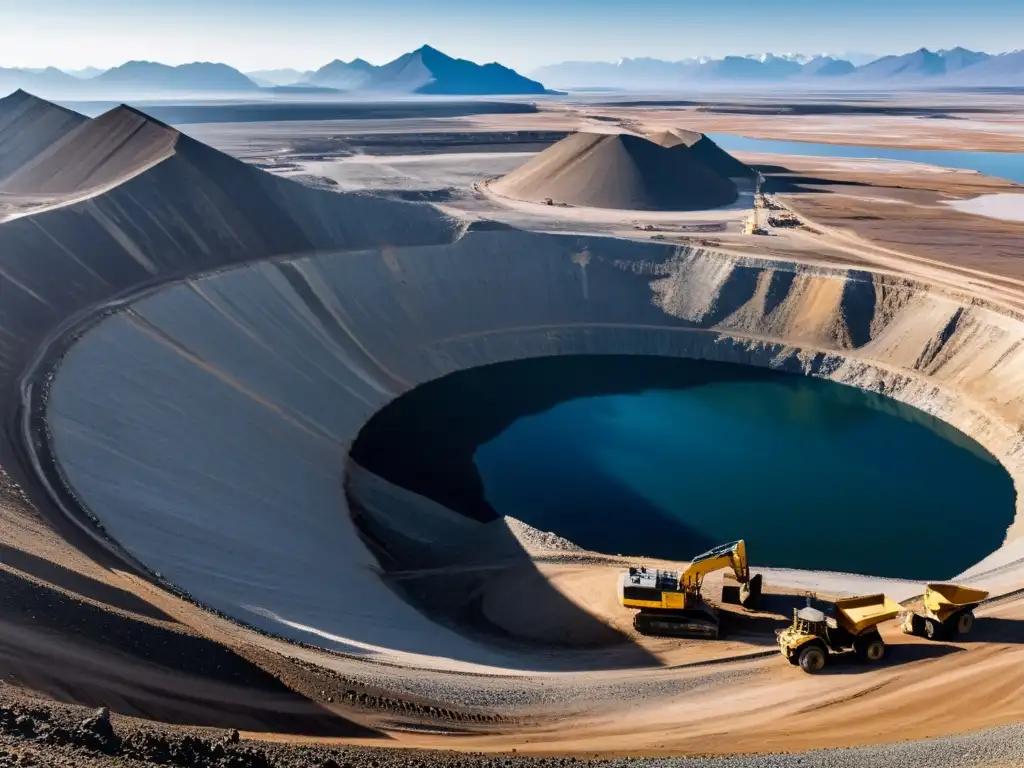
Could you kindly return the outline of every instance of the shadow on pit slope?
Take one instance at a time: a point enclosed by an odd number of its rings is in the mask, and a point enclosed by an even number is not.
[[[118,713],[177,724],[338,737],[381,737],[379,733],[340,716],[285,686],[281,681],[228,648],[214,642],[156,624],[136,620],[78,601],[0,568],[0,679],[58,700],[91,707],[105,706]]]
[[[563,562],[539,562],[526,550],[510,524],[501,518],[486,522],[472,520],[425,499],[417,499],[358,466],[351,466],[348,487],[351,506],[361,533],[386,571],[386,583],[429,616],[473,639],[515,651],[537,646],[574,652],[559,656],[555,666],[566,669],[613,669],[659,665],[657,659],[614,626],[577,604],[558,588],[559,578],[581,572],[571,559]],[[652,505],[609,477],[596,491],[628,511],[630,525],[656,526],[666,520]],[[602,606],[619,605],[611,573],[601,573]],[[691,540],[700,537],[694,530]]]
[[[115,608],[156,620],[174,622],[175,620],[155,606],[135,594],[68,569],[60,565],[7,545],[0,541],[0,563],[78,595]]]
[[[498,436],[516,420],[576,398],[703,385],[712,381],[789,378],[790,374],[720,363],[688,366],[670,358],[577,355],[563,358],[535,358],[465,370],[419,386],[382,409],[365,425],[352,449],[346,488],[358,527],[382,564],[392,587],[431,617],[471,635],[502,644],[530,642],[588,652],[565,655],[564,664],[576,668],[618,668],[658,664],[654,657],[620,632],[567,597],[552,581],[553,564],[538,564],[487,499],[473,456],[479,446]],[[659,509],[611,476],[595,468],[586,476],[605,505],[622,510],[622,516],[582,515],[574,524],[567,520],[553,532],[586,546],[586,535],[618,543],[615,553],[643,554],[654,529],[678,545],[677,559],[683,560],[717,543],[676,519],[667,518]],[[618,600],[609,577],[607,605]]]

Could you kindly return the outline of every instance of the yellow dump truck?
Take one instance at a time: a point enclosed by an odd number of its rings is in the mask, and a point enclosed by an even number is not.
[[[822,611],[811,606],[809,597],[807,607],[794,611],[793,624],[776,633],[781,654],[792,664],[800,666],[807,673],[816,673],[824,667],[831,655],[853,650],[862,662],[879,662],[885,655],[886,647],[877,627],[881,622],[895,618],[901,610],[901,606],[883,594],[838,599],[834,603],[834,616],[828,616]]]
[[[989,597],[987,591],[954,584],[928,583],[922,598],[924,612],[905,611],[901,628],[906,634],[924,636],[930,639],[942,639],[958,635],[965,635],[971,632],[974,622],[974,610],[980,602]]]

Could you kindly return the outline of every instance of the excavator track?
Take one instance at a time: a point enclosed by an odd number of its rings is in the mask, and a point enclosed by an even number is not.
[[[642,611],[634,616],[634,630],[645,635],[678,637],[698,639],[719,639],[720,627],[717,619],[702,611],[664,611],[654,612]]]

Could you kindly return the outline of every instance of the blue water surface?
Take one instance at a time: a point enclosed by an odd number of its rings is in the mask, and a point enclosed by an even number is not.
[[[753,562],[759,565],[823,569],[919,579],[942,579],[954,576],[999,546],[1014,513],[1015,492],[1007,472],[975,442],[932,417],[888,399],[831,382],[793,376],[773,381],[730,381],[677,389],[575,399],[519,420],[494,439],[478,448],[474,457],[488,500],[498,513],[516,517],[544,530],[553,530],[587,548],[603,552],[684,560],[716,544],[744,537]]]
[[[1024,184],[1024,153],[1005,153],[947,150],[925,150],[818,143],[811,142],[758,139],[730,134],[709,133],[708,136],[726,151],[786,154],[803,156],[884,159],[916,162],[974,171]]]

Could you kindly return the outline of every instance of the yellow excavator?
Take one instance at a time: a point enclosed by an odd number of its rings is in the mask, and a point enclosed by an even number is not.
[[[634,629],[643,634],[715,639],[719,638],[720,624],[717,610],[702,598],[701,589],[705,575],[730,567],[738,584],[723,586],[722,601],[755,610],[759,607],[762,588],[762,576],[750,574],[744,541],[738,540],[715,548],[695,557],[683,572],[637,567],[631,567],[622,577],[622,603],[625,607],[640,609],[634,618]]]

